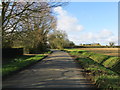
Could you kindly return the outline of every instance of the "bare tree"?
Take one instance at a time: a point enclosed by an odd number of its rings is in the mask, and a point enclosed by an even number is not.
[[[113,42],[109,42],[110,47],[111,46],[114,46],[116,44]]]
[[[33,34],[39,31],[39,35],[42,33],[41,37],[41,40],[45,40],[47,38],[43,38],[45,37],[46,37],[49,31],[53,29],[53,26],[55,26],[55,20],[53,16],[50,14],[52,13],[51,9],[55,7],[63,5],[63,3],[55,3],[39,2],[7,2],[2,2],[2,39],[3,47],[12,47],[14,42],[16,39],[16,38],[20,40],[21,36],[24,41],[23,37],[28,39],[28,40],[25,41],[30,41],[30,37],[31,35],[32,39],[34,38],[32,34]],[[34,47],[36,44],[32,46]],[[34,39],[33,42],[35,42]],[[54,21],[54,25],[53,23]],[[36,31],[37,29],[38,31]],[[42,34],[43,36],[42,38]],[[29,36],[29,39],[28,38]]]
[[[44,10],[40,12],[35,12],[31,14],[31,18],[28,18],[22,22],[24,23],[22,27],[24,31],[24,32],[22,31],[24,35],[22,36],[24,36],[23,43],[24,41],[24,46],[29,49],[33,49],[32,51],[38,52],[40,51],[44,51],[47,46],[47,38],[48,34],[50,31],[55,29],[56,25],[56,20],[54,16],[52,14],[51,16],[50,10],[51,9],[47,8],[49,10],[44,11]],[[28,43],[30,44],[25,44]]]
[[[16,28],[19,28],[18,23],[20,23],[20,22],[26,14],[27,13],[26,11],[28,8],[29,7],[34,3],[29,3],[23,4],[19,2],[2,2],[2,35],[3,47],[11,47],[13,42],[13,40],[15,36],[14,36],[16,31],[19,30]]]

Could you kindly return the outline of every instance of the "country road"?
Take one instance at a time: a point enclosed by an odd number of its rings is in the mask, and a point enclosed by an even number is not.
[[[86,79],[83,75],[82,68],[75,62],[74,61],[71,56],[67,53],[63,51],[55,50],[53,53],[46,58],[30,67],[22,71],[21,71],[15,75],[12,76],[8,78],[3,81],[3,88],[94,88],[94,84]]]

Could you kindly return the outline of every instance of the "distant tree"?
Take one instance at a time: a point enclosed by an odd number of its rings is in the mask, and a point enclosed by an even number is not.
[[[75,43],[71,41],[69,41],[69,45],[70,47],[74,47],[75,45]]]
[[[109,46],[114,46],[115,44],[115,42],[109,42]]]
[[[78,45],[83,46],[83,44],[81,43]]]
[[[49,41],[48,39],[50,47],[52,48],[63,49],[65,47],[73,47],[74,45],[74,43],[73,42],[68,40],[67,35],[64,31],[57,30],[56,29],[53,33],[49,34]]]
[[[51,48],[55,48],[62,49],[64,46],[66,37],[66,33],[65,33],[62,31],[55,30],[53,33],[49,34],[49,38],[48,36],[49,43]]]

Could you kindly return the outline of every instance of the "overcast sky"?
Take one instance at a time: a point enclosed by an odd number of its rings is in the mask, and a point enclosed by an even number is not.
[[[55,13],[57,13],[57,17],[58,21],[57,24],[57,28],[60,30],[64,30],[68,34],[68,38],[72,41],[77,45],[79,45],[81,43],[88,43],[86,44],[93,43],[99,43],[103,45],[108,45],[108,43],[112,41],[116,43],[117,45],[118,37],[118,3],[116,2],[72,2],[67,5],[68,6],[62,7],[56,7],[54,10]]]

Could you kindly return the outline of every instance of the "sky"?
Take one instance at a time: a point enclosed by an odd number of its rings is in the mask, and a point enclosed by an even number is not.
[[[99,43],[103,45],[108,45],[110,41],[111,42],[115,42],[117,46],[118,42],[118,3],[116,2],[71,2],[67,5],[62,7],[58,7],[54,8],[54,12],[56,13],[57,17],[57,28],[58,30],[62,30],[66,32],[68,36],[68,39],[72,41],[77,45],[81,44]]]

